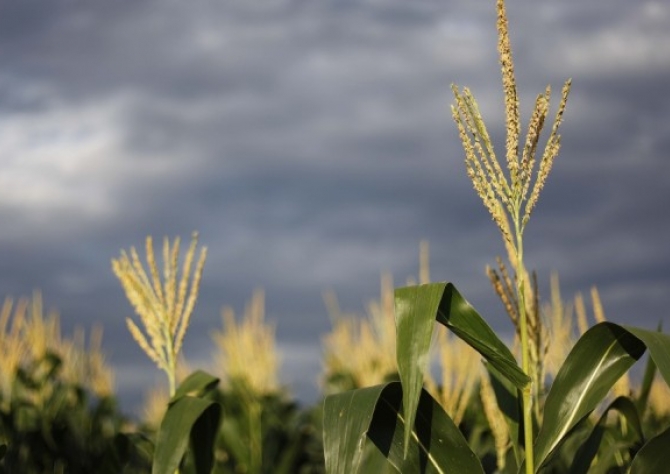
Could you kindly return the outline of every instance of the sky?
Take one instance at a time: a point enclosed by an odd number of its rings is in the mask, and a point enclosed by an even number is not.
[[[485,276],[485,267],[505,252],[498,231],[466,176],[461,145],[450,112],[452,82],[472,89],[501,156],[504,148],[504,126],[493,0],[191,0],[2,0],[0,10],[0,296],[26,296],[41,289],[46,307],[60,311],[64,333],[77,325],[103,324],[105,352],[116,371],[116,387],[125,410],[135,410],[142,393],[162,377],[130,337],[123,319],[134,314],[109,266],[122,249],[143,246],[146,235],[188,238],[196,230],[209,251],[198,302],[185,343],[184,353],[193,366],[207,363],[214,349],[210,331],[221,329],[221,307],[233,306],[239,314],[255,288],[265,289],[267,319],[275,325],[283,362],[282,381],[306,404],[317,399],[322,337],[331,327],[322,297],[324,290],[335,291],[344,310],[362,313],[367,302],[378,296],[380,272],[392,272],[396,286],[418,272],[419,241],[429,240],[432,281],[452,281],[498,332],[510,334],[511,327]],[[650,328],[667,319],[670,302],[670,53],[670,3],[663,1],[596,0],[508,0],[508,13],[524,124],[537,94],[550,84],[554,90],[552,116],[563,81],[574,80],[562,130],[562,149],[526,231],[526,265],[538,272],[542,295],[548,296],[549,274],[559,273],[564,297],[598,286],[608,320]]]

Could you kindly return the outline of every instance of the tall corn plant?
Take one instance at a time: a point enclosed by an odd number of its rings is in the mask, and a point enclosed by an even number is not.
[[[196,473],[209,473],[214,463],[213,447],[221,416],[221,406],[208,397],[218,384],[218,379],[202,371],[196,371],[184,380],[178,388],[176,382],[177,360],[190,319],[196,303],[200,281],[206,257],[206,248],[202,249],[192,274],[192,270],[197,244],[197,234],[194,234],[184,260],[179,278],[179,254],[180,242],[177,238],[172,245],[166,237],[163,243],[163,271],[159,272],[155,257],[152,237],[146,238],[146,256],[148,273],[134,247],[128,253],[122,250],[120,258],[112,260],[112,270],[121,283],[144,328],[144,333],[130,317],[125,320],[133,338],[155,364],[167,374],[170,400],[157,434],[153,455],[152,474],[178,473],[190,446]],[[126,444],[138,446],[136,437],[127,436]]]
[[[524,265],[523,233],[560,148],[560,129],[571,81],[565,83],[556,115],[542,155],[537,159],[540,136],[549,112],[550,88],[538,96],[529,122],[526,141],[520,146],[520,113],[504,0],[497,0],[498,47],[501,60],[507,132],[505,170],[497,158],[476,101],[468,89],[453,88],[455,103],[452,109],[466,156],[466,169],[477,191],[501,232],[515,272],[513,289],[518,333],[521,343],[521,366],[508,348],[452,283],[433,283],[395,289],[396,353],[400,381],[328,396],[324,403],[324,444],[326,468],[329,473],[386,472],[416,473],[431,472],[470,473],[484,472],[482,465],[453,421],[438,402],[422,387],[428,370],[429,350],[436,321],[480,353],[488,372],[498,407],[507,425],[513,462],[505,464],[504,472],[536,473],[549,466],[562,444],[578,431],[588,433],[582,447],[571,457],[570,472],[586,472],[598,456],[607,412],[617,413],[625,426],[633,427],[636,435],[616,458],[618,468],[629,468],[631,473],[656,472],[670,461],[670,450],[663,448],[670,440],[670,427],[648,438],[642,431],[640,409],[644,404],[621,396],[605,408],[605,414],[593,425],[589,418],[615,384],[647,350],[666,383],[670,385],[670,335],[606,322],[599,323],[584,333],[573,347],[557,374],[543,404],[539,406],[539,379],[535,368],[539,352],[532,350],[529,332],[541,322],[527,311],[530,285]]]

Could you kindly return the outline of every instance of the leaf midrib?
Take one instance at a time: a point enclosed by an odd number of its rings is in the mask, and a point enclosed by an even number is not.
[[[569,430],[569,428],[581,406],[588,395],[589,389],[592,385],[600,369],[609,355],[618,342],[620,338],[618,335],[613,342],[609,346],[607,350],[603,354],[596,368],[599,370],[594,370],[589,378],[588,382],[585,389],[581,391],[581,395],[578,397],[578,401],[574,406],[575,408],[568,417],[561,430],[554,440],[544,456],[552,451],[559,443]]]

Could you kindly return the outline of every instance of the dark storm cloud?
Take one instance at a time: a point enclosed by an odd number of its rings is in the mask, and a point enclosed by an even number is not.
[[[2,292],[19,296],[41,287],[47,305],[59,308],[66,326],[104,322],[109,356],[120,370],[118,388],[128,400],[138,395],[150,366],[127,333],[122,319],[132,312],[110,270],[109,260],[123,248],[142,247],[146,234],[188,237],[196,229],[210,250],[200,299],[185,346],[190,359],[206,363],[212,349],[208,332],[220,324],[219,307],[231,303],[239,313],[255,287],[265,287],[268,316],[275,322],[285,362],[284,376],[305,397],[313,396],[321,334],[329,328],[320,292],[335,289],[347,309],[360,308],[379,291],[379,271],[393,271],[396,285],[417,272],[419,239],[430,239],[433,278],[453,281],[499,330],[508,327],[482,273],[504,249],[495,228],[465,175],[461,148],[449,112],[451,82],[472,87],[500,153],[505,134],[495,40],[493,2],[374,0],[231,2],[215,1],[3,2],[0,13],[0,249]],[[545,295],[550,271],[560,272],[565,296],[598,284],[610,318],[653,327],[667,302],[670,224],[664,204],[670,201],[667,149],[670,126],[670,97],[664,92],[670,80],[670,10],[663,2],[510,2],[509,13],[525,123],[536,94],[551,83],[555,102],[564,79],[574,78],[563,131],[563,149],[528,229],[528,265],[539,270]]]

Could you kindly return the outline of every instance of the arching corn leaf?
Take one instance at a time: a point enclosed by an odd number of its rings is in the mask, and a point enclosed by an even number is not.
[[[670,461],[670,427],[653,438],[652,438],[642,447],[633,460],[630,470],[630,474],[650,474],[667,472]]]
[[[219,378],[213,376],[201,370],[197,370],[189,375],[178,387],[172,400],[173,401],[183,396],[189,395],[192,396],[199,397],[215,389],[219,382]]]
[[[327,396],[324,406],[324,436],[326,471],[330,474],[349,474],[379,472],[379,456],[365,455],[371,444],[399,472],[405,474],[442,473],[446,472],[458,474],[483,473],[482,466],[461,433],[439,404],[426,392],[422,390],[419,400],[415,425],[410,431],[410,440],[406,456],[403,447],[403,437],[405,430],[405,420],[402,414],[402,390],[400,382],[392,382],[388,384]]]
[[[176,472],[182,459],[186,453],[190,442],[193,452],[196,473],[210,473],[213,466],[214,458],[213,447],[221,416],[221,406],[215,401],[189,396],[182,396],[170,404],[161,424],[157,437],[152,468],[152,474],[163,474]]]
[[[603,322],[589,329],[575,344],[558,373],[547,396],[544,408],[543,423],[535,442],[535,465],[538,469],[545,462],[576,424],[595,409],[618,379],[641,357],[645,350],[645,344],[630,332],[615,323]]]
[[[642,341],[649,351],[651,358],[668,386],[670,386],[670,335],[662,333],[659,331],[652,331],[635,327],[627,326],[620,326],[624,329]]]
[[[621,396],[616,398],[605,410],[575,455],[569,470],[570,474],[587,474],[590,470],[592,463],[600,449],[603,438],[607,429],[606,425],[609,413],[613,411],[618,412],[621,417],[625,419],[629,434],[631,444],[630,449],[640,445],[644,442],[644,438],[641,421],[636,406],[630,398]],[[599,458],[599,464],[604,463],[604,460]]]
[[[468,302],[464,299],[452,284],[441,282],[395,289],[395,313],[397,333],[397,341],[396,346],[398,369],[405,396],[404,401],[404,415],[407,421],[404,442],[406,449],[418,402],[428,364],[430,345],[436,320],[447,327],[477,351],[506,378],[519,388],[526,386],[530,380],[519,367],[512,353]]]
[[[513,355],[507,346],[495,333],[469,302],[460,294],[453,284],[449,283],[445,285],[437,316],[437,321],[446,326],[485,358],[487,362],[518,388],[522,389],[530,383],[530,378],[522,371]]]

